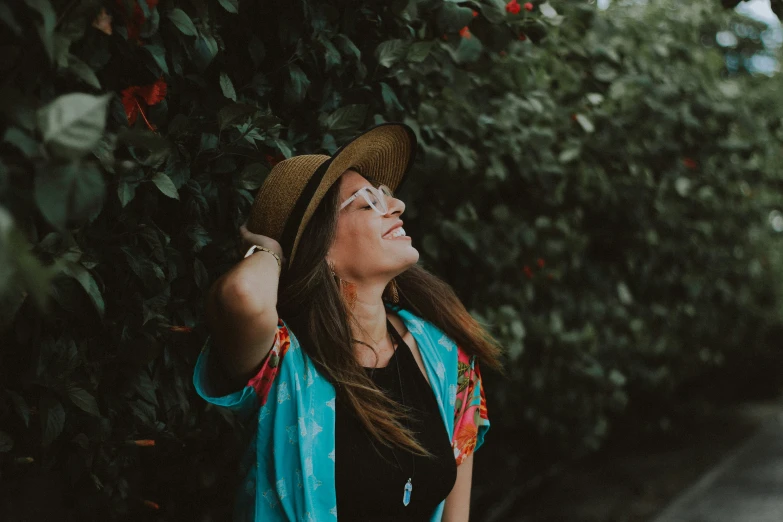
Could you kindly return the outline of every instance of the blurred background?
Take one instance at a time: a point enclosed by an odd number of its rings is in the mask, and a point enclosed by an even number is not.
[[[202,301],[211,283],[239,260],[237,233],[269,168],[290,155],[333,151],[359,131],[384,121],[403,121],[415,129],[420,146],[416,167],[400,196],[407,202],[406,226],[424,266],[446,279],[476,318],[485,323],[506,349],[507,376],[484,372],[491,429],[474,462],[472,521],[651,521],[702,476],[779,414],[783,379],[783,87],[780,74],[783,4],[780,0],[604,1],[403,0],[361,3],[332,0],[22,0],[0,2],[0,520],[229,520],[239,461],[249,427],[197,398],[191,384],[192,367],[207,334]]]

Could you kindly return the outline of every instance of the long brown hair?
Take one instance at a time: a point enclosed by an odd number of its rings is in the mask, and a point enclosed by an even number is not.
[[[278,313],[287,323],[300,342],[301,347],[321,372],[335,387],[337,392],[372,436],[386,447],[396,446],[419,455],[430,456],[429,452],[419,444],[411,431],[405,427],[404,419],[409,412],[387,396],[373,383],[355,357],[350,326],[350,313],[325,258],[335,238],[341,177],[327,192],[305,230],[292,266],[283,272],[279,286]],[[398,286],[399,305],[438,327],[468,353],[476,355],[481,364],[502,371],[500,360],[501,347],[484,328],[472,318],[449,285],[417,264],[395,278]]]

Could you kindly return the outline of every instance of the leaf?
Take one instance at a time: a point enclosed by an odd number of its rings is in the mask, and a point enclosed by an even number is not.
[[[691,180],[684,177],[680,177],[675,180],[675,190],[680,196],[685,197],[690,193],[691,185]]]
[[[437,23],[440,30],[446,32],[450,32],[457,31],[471,23],[473,17],[471,8],[458,6],[452,3],[443,3],[437,15]]]
[[[310,85],[310,81],[300,67],[294,63],[289,66],[289,76],[285,92],[286,97],[289,102],[294,104],[299,103],[303,100]]]
[[[381,82],[381,91],[383,100],[386,107],[387,111],[391,111],[392,109],[403,110],[404,108],[400,103],[394,91],[387,83]]]
[[[197,30],[188,14],[179,8],[174,8],[168,13],[168,17],[183,34],[189,36],[197,36]]]
[[[240,176],[239,182],[240,186],[248,190],[254,190],[260,187],[268,174],[269,170],[263,163],[254,163],[246,166]]]
[[[585,94],[589,102],[593,105],[598,105],[602,103],[604,99],[603,95],[594,92],[592,93]]]
[[[166,64],[165,50],[162,46],[158,45],[145,45],[144,49],[148,51],[155,62],[161,70],[164,73],[168,75],[169,71],[167,63]]]
[[[324,46],[325,52],[324,56],[325,62],[325,71],[329,71],[335,66],[340,65],[342,59],[340,54],[334,44],[325,37],[319,37],[319,42]]]
[[[194,279],[197,287],[202,291],[207,290],[209,283],[209,277],[208,272],[203,262],[199,259],[195,257],[193,266],[194,272]]]
[[[102,294],[95,280],[90,272],[83,266],[76,262],[68,262],[63,267],[63,273],[68,276],[73,278],[80,284],[87,294],[102,320],[105,313],[105,306]]]
[[[19,24],[14,15],[10,7],[7,3],[0,3],[0,19],[13,31],[16,36],[20,36],[22,33],[22,28]]]
[[[76,159],[88,153],[101,139],[106,123],[107,107],[111,94],[96,96],[80,93],[73,93],[61,96],[39,110],[37,114],[38,125],[44,141],[56,155],[68,159]]]
[[[187,234],[193,241],[192,251],[197,252],[201,251],[201,249],[212,241],[212,239],[209,235],[208,231],[202,226],[198,224],[195,224],[187,228]]]
[[[71,164],[47,166],[43,165],[37,168],[34,185],[34,197],[39,210],[52,225],[58,228],[64,228],[68,219],[80,220],[91,216],[102,207],[105,196],[105,184],[101,173],[95,166],[87,166],[71,163]]]
[[[61,403],[56,399],[48,395],[43,395],[39,402],[39,414],[42,430],[42,446],[48,446],[59,437],[64,428],[65,420],[65,411]]]
[[[620,387],[624,386],[627,380],[625,376],[620,371],[616,369],[612,369],[609,374],[608,378],[610,382],[616,386]]]
[[[101,416],[96,400],[90,393],[83,389],[78,387],[72,387],[68,386],[68,395],[73,404],[88,413],[97,417]]]
[[[43,25],[38,25],[38,33],[46,51],[51,61],[54,62],[54,31],[57,21],[55,12],[49,0],[25,0],[26,4],[37,11],[41,16],[43,21]]]
[[[213,150],[217,148],[219,144],[219,140],[217,135],[209,133],[202,133],[200,141],[200,151]]]
[[[367,106],[355,104],[345,106],[338,109],[328,116],[326,120],[326,126],[330,131],[341,130],[352,130],[357,128],[363,124],[365,117]]]
[[[147,289],[152,289],[159,288],[159,283],[165,279],[165,275],[159,266],[128,246],[119,247],[125,255],[128,264],[131,269],[144,284]]]
[[[577,114],[576,119],[585,132],[590,133],[594,132],[595,128],[592,122],[585,116],[581,114]]]
[[[502,0],[486,0],[480,7],[482,15],[492,24],[504,23],[508,17],[505,9],[506,3]]]
[[[30,410],[28,405],[24,398],[15,392],[9,390],[8,393],[11,398],[12,403],[16,412],[22,419],[26,427],[29,427],[30,417]]]
[[[330,155],[335,153],[338,147],[334,138],[330,133],[324,133],[321,144],[321,148],[326,150]]]
[[[8,452],[13,448],[14,444],[13,440],[5,431],[0,431],[0,453],[4,453]]]
[[[223,95],[228,98],[236,102],[236,93],[233,84],[228,76],[225,72],[221,72],[220,77],[220,85]]]
[[[137,129],[121,128],[117,135],[118,140],[124,144],[146,150],[152,153],[161,153],[169,150],[169,144],[167,140],[159,134],[145,129]]]
[[[407,52],[406,60],[410,62],[417,63],[423,62],[429,54],[434,44],[434,41],[428,41],[426,42],[418,42],[411,45]]]
[[[342,34],[337,34],[334,40],[337,42],[337,45],[344,54],[352,54],[357,61],[361,58],[361,52],[358,48],[349,38]]]
[[[553,18],[558,16],[557,12],[548,2],[539,5],[539,9],[543,16],[549,18]]]
[[[617,70],[607,63],[602,62],[597,64],[593,67],[593,74],[595,78],[601,81],[606,82],[612,82],[618,75]]]
[[[142,369],[137,375],[135,388],[138,395],[140,397],[149,403],[154,405],[158,405],[158,402],[156,392],[156,386],[147,371]]]
[[[177,189],[173,182],[168,175],[162,172],[157,172],[152,179],[153,182],[162,193],[170,198],[179,200],[179,197]]]
[[[284,156],[286,158],[291,158],[293,155],[293,150],[289,144],[285,141],[281,139],[274,139],[273,142],[280,151]]]
[[[230,13],[238,14],[238,8],[239,0],[218,0],[218,1],[224,9]]]
[[[565,149],[559,154],[558,159],[559,162],[564,164],[571,163],[579,157],[581,153],[581,149],[579,145],[575,145]]]
[[[234,123],[238,120],[243,119],[256,113],[259,109],[254,105],[238,103],[230,103],[218,111],[217,119],[220,130],[224,130]]]
[[[470,38],[461,38],[457,50],[455,54],[455,58],[458,63],[469,63],[476,62],[481,56],[483,46],[480,40],[477,37],[473,36]]]
[[[386,67],[390,67],[405,57],[407,51],[408,45],[404,40],[396,39],[383,42],[376,47],[375,55],[380,65]]]
[[[618,298],[623,305],[629,305],[633,303],[633,297],[628,287],[625,283],[621,282],[617,284],[617,290]]]
[[[100,83],[94,71],[89,66],[76,56],[71,54],[68,58],[68,67],[71,72],[87,84],[97,89],[101,89]]]
[[[33,158],[39,156],[41,152],[38,142],[21,130],[15,127],[9,127],[6,131],[3,137],[3,140],[19,149],[23,154],[29,158]]]
[[[135,193],[138,184],[131,184],[121,179],[118,183],[117,193],[122,207],[124,208],[129,202],[133,200]]]
[[[194,43],[194,48],[196,53],[193,61],[201,72],[205,70],[216,56],[219,50],[217,42],[214,37],[208,34],[200,34],[196,39]]]

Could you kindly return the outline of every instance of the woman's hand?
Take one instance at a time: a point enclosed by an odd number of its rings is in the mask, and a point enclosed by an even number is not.
[[[261,246],[271,250],[280,256],[283,263],[286,261],[283,254],[281,245],[275,240],[267,236],[252,233],[247,229],[245,221],[240,227],[240,236],[243,242],[242,255],[253,245]]]

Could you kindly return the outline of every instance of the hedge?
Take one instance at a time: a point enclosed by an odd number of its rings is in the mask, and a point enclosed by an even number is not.
[[[636,415],[659,427],[673,412],[683,390],[736,356],[768,357],[770,332],[780,327],[780,266],[770,254],[781,246],[766,219],[780,204],[780,111],[771,80],[728,71],[713,34],[751,23],[705,2],[678,9],[615,7],[602,14],[583,2],[398,1],[370,6],[337,2],[94,0],[68,1],[30,0],[0,7],[3,35],[0,171],[0,298],[2,302],[0,350],[0,511],[5,519],[227,519],[230,512],[238,459],[247,430],[225,411],[205,405],[193,392],[189,376],[204,338],[203,298],[211,282],[239,260],[237,231],[272,164],[298,153],[330,152],[356,132],[382,120],[407,121],[416,131],[421,145],[418,164],[405,191],[407,225],[425,265],[449,281],[475,316],[486,322],[508,350],[508,381],[487,375],[490,410],[497,435],[518,433],[520,454],[546,459],[596,450],[619,419]],[[477,483],[475,495],[490,494]]]

